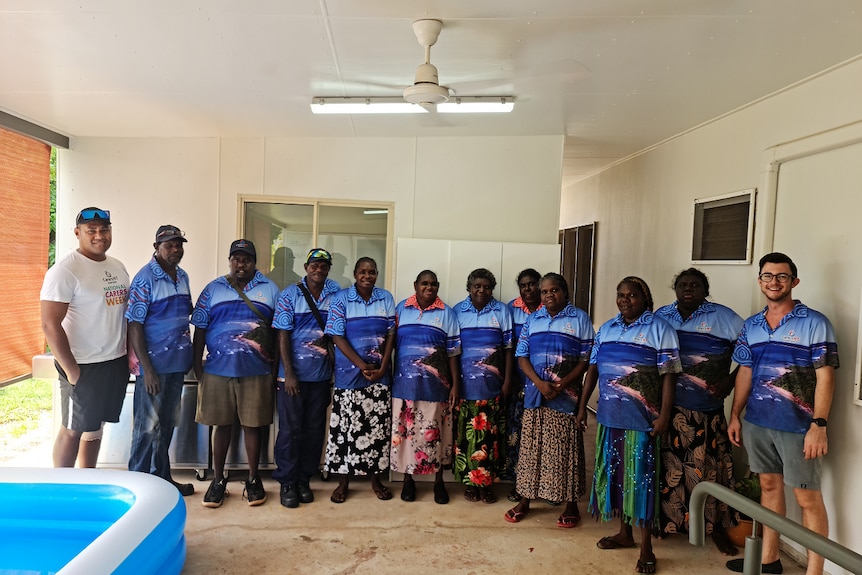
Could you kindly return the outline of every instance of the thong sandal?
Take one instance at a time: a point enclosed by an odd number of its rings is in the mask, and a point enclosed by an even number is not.
[[[467,501],[474,502],[479,501],[480,497],[477,488],[472,486],[468,486],[464,492],[464,497]]]
[[[579,515],[569,515],[561,514],[558,519],[556,525],[561,528],[573,528],[579,525],[581,519]]]
[[[491,489],[492,488],[482,488],[481,495],[481,501],[487,504],[492,504],[497,502],[497,498]]]
[[[633,548],[637,545],[633,542],[630,544],[624,544],[620,543],[611,537],[607,536],[601,538],[596,544],[599,549],[614,549],[629,548]]]
[[[527,511],[517,511],[513,508],[507,511],[504,515],[504,519],[508,522],[513,523],[518,523],[527,515]]]
[[[333,503],[340,504],[345,502],[347,495],[347,487],[340,485],[331,493],[330,499]]]
[[[375,494],[378,499],[383,501],[392,499],[392,494],[390,490],[384,485],[380,484],[376,486],[372,483],[372,488]]]
[[[646,573],[651,574],[657,572],[657,563],[654,557],[652,559],[646,560],[638,558],[636,566],[636,571],[639,573]]]

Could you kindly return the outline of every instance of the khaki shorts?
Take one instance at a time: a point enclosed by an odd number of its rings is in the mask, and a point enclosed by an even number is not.
[[[272,424],[273,420],[275,386],[271,374],[233,378],[204,373],[198,386],[196,422],[206,425],[232,425],[239,419],[240,424],[246,427],[260,427]]]

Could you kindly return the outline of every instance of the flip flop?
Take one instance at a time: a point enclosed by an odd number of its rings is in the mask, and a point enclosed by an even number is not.
[[[657,573],[657,563],[655,558],[649,560],[645,560],[638,558],[636,566],[636,571],[639,573]]]
[[[333,503],[340,504],[345,502],[347,495],[347,489],[339,485],[332,493],[330,499]]]
[[[527,512],[517,511],[513,508],[507,511],[504,515],[504,519],[508,522],[513,523],[517,523],[521,521],[527,514]]]
[[[372,484],[372,488],[375,494],[378,499],[383,501],[392,499],[392,494],[390,490],[384,485],[380,484],[380,485],[376,487]]]
[[[482,502],[488,504],[492,504],[497,502],[497,498],[491,489],[492,488],[482,488],[481,498]]]
[[[477,488],[472,486],[468,486],[465,490],[464,494],[464,498],[468,501],[473,502],[479,501],[480,497]]]
[[[581,519],[579,515],[569,515],[561,514],[558,519],[556,523],[558,527],[563,528],[573,528],[580,524]]]
[[[629,548],[633,548],[637,545],[633,542],[630,544],[622,544],[608,536],[607,536],[600,539],[596,544],[599,549],[614,549]]]

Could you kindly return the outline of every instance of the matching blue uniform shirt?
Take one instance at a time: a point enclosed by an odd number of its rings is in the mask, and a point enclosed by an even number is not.
[[[460,331],[455,312],[439,299],[423,311],[417,303],[414,295],[396,305],[397,338],[392,397],[407,400],[437,402],[447,402],[451,388],[451,376],[449,368],[449,358],[461,354]]]
[[[217,278],[208,284],[201,293],[192,314],[192,325],[206,329],[206,344],[208,352],[204,369],[206,373],[227,377],[243,377],[270,374],[272,358],[260,343],[263,339],[262,330],[270,330],[273,315],[279,292],[277,285],[265,277],[258,269],[245,287],[243,291],[255,307],[268,319],[265,323],[249,307],[224,277]]]
[[[393,297],[388,291],[374,287],[368,301],[364,300],[358,293],[354,285],[338,292],[332,296],[325,333],[332,336],[343,336],[366,363],[381,365],[384,342],[387,335],[395,329],[395,306]],[[361,389],[373,384],[362,376],[362,372],[336,347],[334,387],[340,389]],[[387,371],[380,382],[372,382],[391,385],[391,374]]]
[[[482,310],[476,310],[469,297],[454,307],[461,332],[462,355],[460,363],[462,380],[461,397],[467,400],[479,400],[496,398],[501,394],[505,365],[505,355],[512,346],[512,314],[508,307],[493,298]]]
[[[683,371],[678,378],[675,393],[675,404],[685,409],[704,412],[714,411],[723,408],[724,398],[718,395],[719,384],[729,375],[732,361],[733,348],[742,328],[743,321],[741,317],[728,307],[712,302],[704,301],[685,321],[679,312],[677,302],[659,308],[655,314],[668,322],[676,329],[679,341],[680,355]]]
[[[164,271],[154,256],[135,276],[129,289],[129,300],[125,316],[128,321],[142,324],[149,358],[156,374],[185,373],[191,368],[193,358],[189,324],[189,318],[192,308],[189,279],[187,273],[179,267],[176,272],[177,278],[176,282]]]
[[[671,325],[650,311],[646,311],[630,325],[626,325],[621,314],[603,324],[596,335],[589,363],[597,365],[599,392],[597,414],[597,421],[607,427],[647,432],[652,430],[652,422],[659,416],[661,404],[662,377],[669,373],[678,373],[682,371],[677,334]]]
[[[303,293],[296,284],[290,284],[282,291],[277,300],[273,323],[275,329],[288,331],[291,339],[291,364],[297,380],[307,382],[329,381],[332,376],[332,366],[327,354],[326,342],[322,341],[324,334]],[[332,296],[341,289],[338,283],[330,279],[326,279],[319,298],[315,302],[325,325]],[[284,365],[279,364],[279,378],[284,378]],[[306,278],[302,278],[303,285],[307,288]]]
[[[589,361],[594,337],[594,330],[589,317],[586,313],[570,304],[552,317],[546,308],[541,308],[528,317],[520,333],[515,356],[528,358],[537,375],[545,381],[558,381],[574,369],[578,363]],[[532,381],[527,378],[524,399],[524,408],[546,407],[568,414],[576,414],[582,385],[570,385],[565,390],[552,400],[546,400]]]
[[[733,353],[733,361],[752,369],[752,385],[746,408],[745,420],[762,427],[795,433],[807,433],[813,414],[816,380],[816,369],[827,366],[839,368],[838,348],[832,325],[824,315],[797,301],[794,307],[773,330],[766,321],[766,309],[746,320]]]
[[[531,313],[524,303],[522,298],[518,297],[511,301],[507,304],[512,314],[513,322],[513,343],[515,346],[519,342],[520,334],[524,324]],[[515,369],[515,374],[517,377],[513,379],[513,383],[518,385],[518,392],[528,383],[525,375],[516,362]],[[537,311],[542,308],[541,303]]]

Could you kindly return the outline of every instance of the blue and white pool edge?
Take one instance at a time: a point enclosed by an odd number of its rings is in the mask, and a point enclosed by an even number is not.
[[[172,575],[180,573],[185,561],[186,551],[184,532],[186,517],[186,508],[181,496],[173,485],[157,477],[148,474],[116,470],[89,469],[0,468],[0,483],[79,485],[101,485],[125,488],[134,495],[134,502],[124,514],[58,571],[56,575],[117,575],[154,573]],[[96,498],[92,505],[98,505],[101,498]]]

